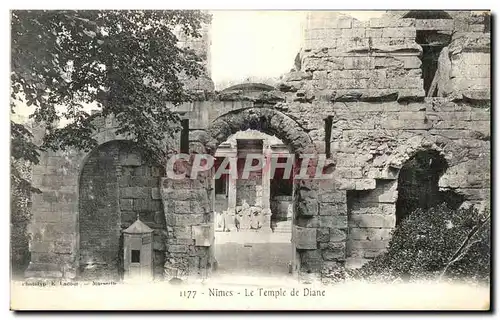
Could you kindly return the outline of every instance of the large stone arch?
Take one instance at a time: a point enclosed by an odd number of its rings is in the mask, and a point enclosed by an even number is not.
[[[143,157],[143,153],[133,139],[124,135],[116,135],[116,128],[110,127],[96,133],[94,137],[97,141],[98,145],[84,156],[80,165],[80,170],[78,186],[78,231],[79,277],[90,279],[96,278],[100,279],[109,278],[120,281],[123,270],[123,264],[122,231],[134,223],[138,217],[153,230],[153,250],[152,261],[155,279],[161,279],[163,275],[166,224],[163,206],[159,193],[159,180],[164,174],[164,168],[159,164],[153,164]]]
[[[440,191],[447,191],[454,192],[464,197],[464,199],[468,204],[477,205],[481,210],[489,207],[490,196],[489,192],[490,188],[490,172],[483,172],[483,168],[489,168],[491,164],[489,154],[485,153],[479,153],[479,156],[471,154],[467,147],[463,146],[451,139],[438,135],[424,135],[410,138],[402,145],[395,150],[391,157],[387,162],[386,170],[392,172],[397,180],[397,175],[403,164],[420,151],[427,151],[432,150],[438,153],[447,163],[447,167],[444,173],[440,176],[439,183],[439,187]]]
[[[207,136],[206,148],[211,154],[215,153],[216,148],[230,136],[239,131],[243,131],[249,129],[257,130],[267,134],[274,135],[284,142],[283,143],[289,146],[295,154],[311,154],[315,153],[315,146],[311,138],[297,122],[283,113],[269,108],[250,108],[246,109],[242,109],[227,113],[214,120],[206,130]]]
[[[404,163],[415,155],[418,151],[433,150],[438,152],[448,163],[451,166],[459,162],[461,158],[460,155],[460,148],[450,139],[433,135],[415,135],[407,140],[393,151],[386,163],[386,169],[391,170],[397,170],[401,168]]]
[[[318,279],[323,272],[328,273],[328,269],[342,267],[345,259],[345,230],[347,226],[347,217],[343,209],[345,205],[345,192],[338,190],[333,179],[322,183],[312,177],[303,179],[294,179],[294,186],[292,242],[294,247],[293,272],[301,279]],[[214,183],[212,173],[198,174],[196,179],[190,179],[190,172],[184,172],[184,177],[179,180],[167,177],[162,180],[161,190],[168,227],[177,228],[188,228],[189,238],[171,238],[167,249],[166,269],[176,273],[178,270],[203,277],[208,276],[215,262],[213,253],[214,235]],[[214,155],[217,147],[233,134],[242,130],[253,129],[278,137],[295,155],[308,154],[317,155],[315,144],[307,132],[294,119],[275,109],[263,107],[255,107],[230,111],[216,118],[203,130],[197,130],[190,140],[190,153],[206,153]],[[310,161],[308,169],[314,166],[314,161]],[[172,277],[168,271],[167,278]]]
[[[448,191],[445,185],[441,185],[441,180],[451,169],[463,162],[467,151],[452,140],[438,135],[424,134],[411,135],[408,139],[400,141],[398,146],[392,150],[390,156],[385,160],[380,176],[375,177],[375,188],[370,190],[348,190],[349,223],[348,250],[348,267],[358,267],[384,251],[390,241],[392,229],[396,228],[398,195],[399,188],[398,184],[400,171],[407,162],[421,152],[431,152],[446,162],[447,168],[441,175],[439,182],[439,191]]]
[[[337,230],[339,223],[343,227],[344,222],[339,219],[331,219],[330,214],[332,214],[330,199],[323,199],[325,203],[320,204],[320,192],[327,193],[331,196],[330,190],[313,179],[295,179],[293,196],[292,245],[293,256],[292,261],[292,269],[294,274],[298,276],[299,281],[312,281],[320,279],[324,271],[330,267],[337,268],[337,257],[342,262],[344,255],[342,248],[331,242],[330,228]],[[210,154],[214,154],[218,146],[225,141],[232,135],[239,131],[250,129],[276,136],[285,144],[296,157],[305,154],[318,155],[318,151],[310,136],[296,121],[280,111],[269,108],[249,108],[229,112],[216,118],[206,130],[207,137],[206,148]],[[333,241],[344,241],[334,237]],[[325,215],[319,220],[319,214]],[[335,230],[331,233],[336,234]]]
[[[25,273],[25,277],[61,278],[76,278],[78,273],[79,257],[79,190],[81,171],[88,158],[92,154],[92,150],[87,152],[75,149],[48,151],[41,154],[39,164],[33,166],[33,185],[41,190],[41,194],[32,194],[32,213],[33,217],[29,226],[29,232],[31,236],[30,246],[31,262]],[[116,126],[112,119],[102,119],[102,124],[98,126],[99,130],[92,136],[97,140],[97,147],[112,141],[131,140],[125,136],[116,134]],[[39,132],[41,138],[44,134]]]

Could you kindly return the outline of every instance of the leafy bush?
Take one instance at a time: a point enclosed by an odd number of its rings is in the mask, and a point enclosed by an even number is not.
[[[488,281],[490,270],[490,220],[489,211],[481,213],[473,208],[452,210],[443,204],[425,211],[419,209],[404,219],[395,229],[387,251],[359,269],[348,271],[348,276],[355,279],[359,279],[383,281],[395,281],[399,280],[408,281],[426,279]]]
[[[12,271],[13,276],[17,277],[23,274],[30,260],[29,243],[29,234],[27,228],[31,217],[31,213],[29,201],[31,192],[38,192],[33,187],[31,189],[29,167],[26,162],[11,160],[11,168],[17,171],[18,175],[11,175],[10,218],[10,252]]]

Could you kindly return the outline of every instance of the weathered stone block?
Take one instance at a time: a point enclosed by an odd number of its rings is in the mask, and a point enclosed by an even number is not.
[[[31,241],[29,245],[30,252],[37,252],[44,253],[53,252],[54,243],[46,241]]]
[[[296,249],[306,249],[308,250],[317,249],[317,228],[305,228],[294,226],[292,230],[292,241],[295,245]]]
[[[352,204],[350,209],[350,213],[355,215],[358,214],[384,214],[388,215],[395,214],[395,204],[373,203],[364,203],[362,199],[358,199],[357,202]]]
[[[306,250],[300,253],[300,268],[302,272],[311,273],[320,272],[323,266],[324,261],[322,257],[321,250]]]
[[[134,199],[120,199],[120,209],[123,210],[133,210]]]
[[[405,69],[415,69],[420,68],[422,63],[421,59],[417,56],[395,56],[396,59],[403,62],[403,65]]]
[[[59,265],[54,263],[30,263],[25,273],[25,278],[41,278],[45,279],[56,278],[62,278],[63,274]]]
[[[382,30],[380,29],[379,29],[370,28],[366,29],[366,37],[370,38],[381,38],[382,36]]]
[[[415,24],[415,28],[418,30],[429,30],[452,31],[454,26],[454,20],[452,19],[416,19]]]
[[[317,242],[329,242],[330,240],[330,229],[328,228],[318,228],[317,231]]]
[[[327,71],[314,71],[313,74],[313,80],[317,80],[326,79],[327,77]]]
[[[195,245],[198,246],[207,247],[211,245],[213,241],[212,236],[213,238],[213,226],[211,223],[210,225],[206,225],[192,226],[192,230],[193,238],[195,241]]]
[[[53,251],[54,253],[65,254],[70,254],[74,252],[74,248],[73,243],[72,241],[56,241],[54,245]]]
[[[369,25],[371,28],[402,27],[411,27],[415,26],[415,20],[417,19],[405,18],[400,19],[383,17],[381,18],[371,18],[369,21]]]
[[[344,260],[346,256],[346,244],[344,243],[328,243],[328,244],[327,248],[322,250],[322,255],[324,260],[328,261],[339,260]]]
[[[391,236],[392,228],[349,228],[349,238],[355,240],[390,240]]]
[[[348,223],[348,219],[346,215],[340,216],[341,215],[337,216],[320,216],[319,222],[321,227],[325,227],[342,229],[347,228]]]
[[[415,38],[416,36],[416,29],[413,27],[405,27],[395,28],[390,27],[383,29],[382,36],[382,37],[387,38]]]
[[[374,59],[371,57],[345,57],[344,60],[344,69],[357,69],[359,70],[374,69],[375,64],[374,63]]]
[[[205,214],[209,212],[210,210],[210,205],[209,203],[205,201],[201,202],[195,201],[191,201],[191,208],[190,213],[195,214]]]
[[[337,175],[341,178],[350,179],[358,179],[362,178],[362,168],[360,167],[337,167],[335,171],[336,175]]]
[[[297,225],[301,227],[308,228],[316,228],[320,227],[320,221],[318,216],[310,217],[301,217],[299,216],[297,220]]]
[[[313,216],[318,215],[319,205],[317,199],[307,198],[299,200],[298,207],[298,213],[303,216]]]
[[[346,200],[346,195],[345,191],[341,190],[325,190],[321,192],[319,198],[321,202],[326,203],[324,202],[339,203],[344,203]]]
[[[187,253],[189,248],[189,246],[188,245],[170,244],[168,245],[167,246],[167,251],[173,253]]]
[[[416,89],[423,88],[423,80],[422,78],[412,77],[414,78],[408,77],[396,77],[398,78],[394,78],[388,79],[389,88],[393,88],[398,89],[398,88],[411,89]]]
[[[376,180],[374,179],[354,179],[355,183],[355,190],[368,190],[375,189],[376,187]]]
[[[351,248],[356,249],[384,249],[388,247],[389,241],[385,240],[352,240],[348,242],[348,246]]]
[[[33,217],[34,221],[39,222],[57,222],[61,221],[61,212],[57,211],[52,211],[51,209],[43,210],[39,209],[33,211]]]
[[[196,225],[200,224],[204,222],[204,215],[200,214],[168,214],[166,218],[166,222],[168,226],[187,226]]]
[[[490,112],[484,111],[480,111],[479,110],[471,112],[470,116],[472,121],[489,121],[491,120],[491,116]],[[463,131],[461,131],[460,132],[463,136]]]
[[[173,227],[173,236],[177,239],[192,239],[192,235],[191,228],[190,226],[176,226],[178,227]]]
[[[151,188],[151,199],[156,200],[161,200],[161,198],[160,189],[158,188]]]
[[[395,226],[396,217],[391,215],[366,214],[360,215],[351,215],[349,219],[349,226],[353,227],[364,228],[394,228]]]
[[[189,201],[183,201],[175,200],[174,199],[173,204],[174,213],[182,213],[187,214],[191,213],[191,202]]]
[[[120,197],[123,199],[146,199],[150,198],[150,188],[146,187],[122,187],[124,188],[120,188]]]
[[[364,38],[366,33],[366,29],[364,28],[350,28],[348,29],[343,29],[341,35],[341,37],[346,38]]]
[[[345,204],[339,203],[321,203],[320,208],[319,214],[323,216],[336,215],[345,215],[346,211]]]
[[[374,258],[386,251],[386,248],[377,248],[375,249],[364,249],[364,257],[367,258]]]
[[[330,242],[340,242],[345,240],[347,236],[345,231],[340,229],[335,228],[331,228],[330,231]]]

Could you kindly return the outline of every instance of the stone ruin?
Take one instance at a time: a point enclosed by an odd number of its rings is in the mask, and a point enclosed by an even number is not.
[[[228,91],[215,92],[212,81],[206,75],[197,80],[186,79],[187,88],[198,93],[199,100],[172,107],[184,120],[178,143],[179,150],[215,155],[217,148],[233,134],[250,129],[278,137],[292,153],[325,155],[328,173],[335,175],[333,180],[293,180],[292,240],[295,256],[290,268],[304,280],[313,277],[324,279],[335,270],[362,265],[385,250],[400,213],[396,205],[400,188],[405,182],[399,174],[406,163],[418,155],[429,151],[444,166],[433,183],[436,190],[460,195],[460,204],[489,208],[490,192],[491,122],[490,31],[489,16],[464,11],[390,12],[381,18],[363,21],[335,12],[310,12],[306,20],[303,45],[292,71],[283,76],[281,83],[275,88],[259,84],[243,84]],[[39,164],[33,167],[33,184],[44,192],[33,196],[30,251],[32,260],[24,275],[33,278],[118,278],[122,270],[121,233],[138,217],[153,230],[153,264],[155,278],[168,280],[178,274],[184,277],[208,277],[214,262],[212,246],[214,231],[214,181],[210,172],[195,179],[171,180],[166,177],[164,168],[147,165],[125,137],[116,134],[117,122],[112,118],[96,120],[98,147],[88,154],[75,150],[42,153]],[[192,46],[206,57],[209,49],[208,35],[200,39],[184,39],[182,45]],[[235,213],[248,218],[258,210],[255,206],[235,205]],[[259,227],[259,221],[241,218],[240,227]],[[35,132],[39,140],[42,132]]]

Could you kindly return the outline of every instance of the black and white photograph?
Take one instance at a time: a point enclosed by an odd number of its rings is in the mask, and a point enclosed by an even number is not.
[[[45,10],[13,9],[9,10],[10,188],[10,310],[319,310],[346,311],[393,310],[460,310],[491,311],[491,200],[492,19],[490,10],[240,10],[109,9],[85,10]]]

